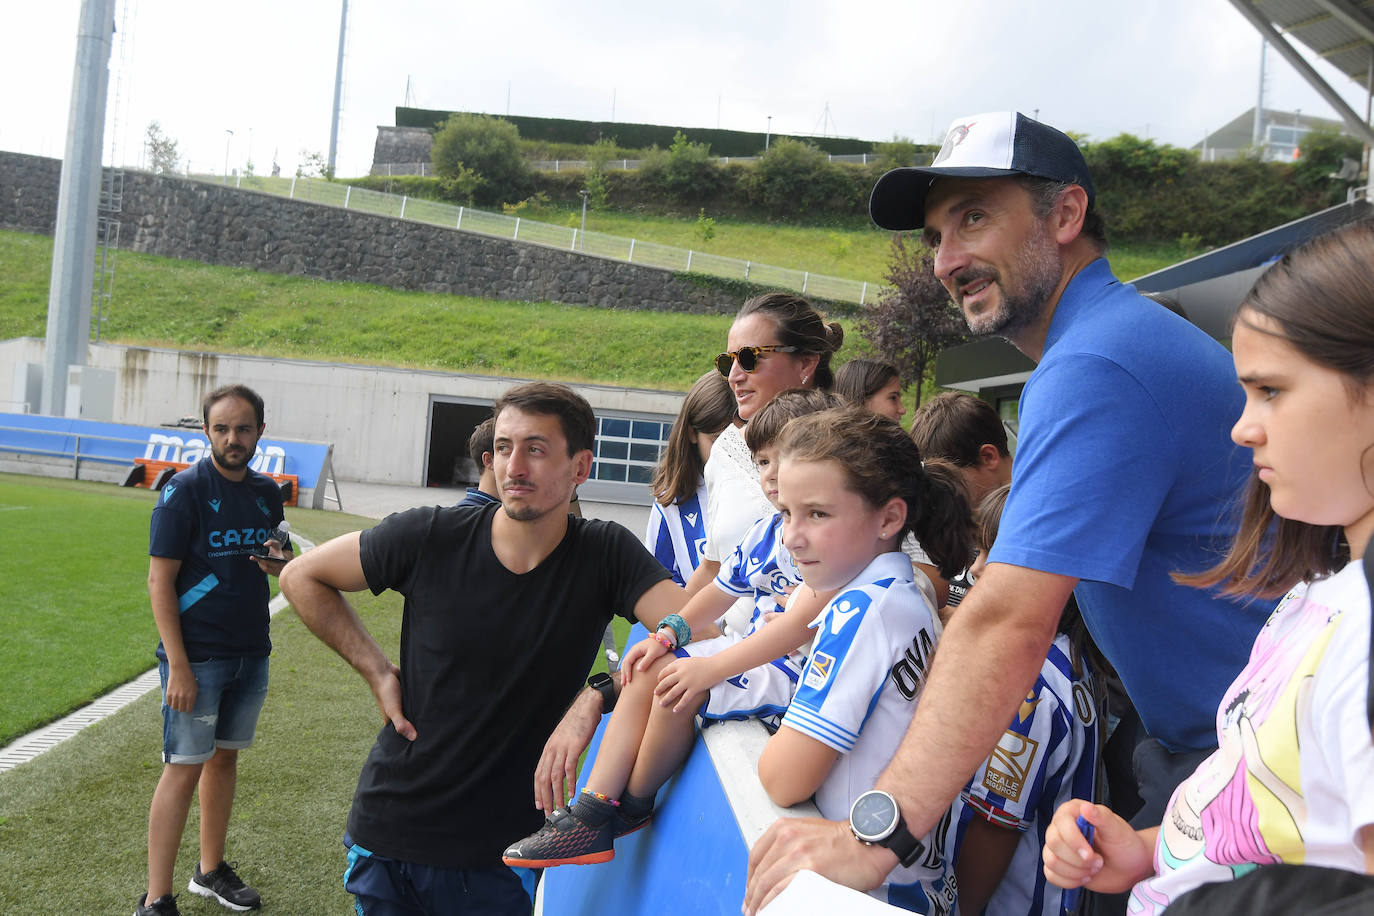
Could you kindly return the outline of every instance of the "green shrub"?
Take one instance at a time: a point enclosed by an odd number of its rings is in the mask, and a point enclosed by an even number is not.
[[[721,170],[711,155],[709,145],[689,141],[684,133],[680,131],[675,134],[671,147],[666,151],[655,148],[649,151],[640,170],[642,181],[651,187],[655,187],[671,200],[681,202],[703,200],[718,191],[722,185]]]
[[[469,201],[472,205],[494,207],[523,197],[527,188],[526,168],[519,150],[519,133],[515,125],[502,119],[470,114],[455,114],[447,120],[435,135],[431,155],[435,171],[446,182],[442,185],[452,199]]]
[[[706,210],[703,208],[699,210],[696,224],[694,230],[695,235],[700,239],[703,244],[709,243],[715,237],[716,231],[716,221],[712,218],[706,216]]]
[[[1336,184],[1345,185],[1329,177],[1340,170],[1344,159],[1360,161],[1363,153],[1363,145],[1358,139],[1344,135],[1330,128],[1317,128],[1306,134],[1299,145],[1301,156],[1294,165],[1295,179],[1305,187],[1326,190]]]
[[[894,134],[892,140],[875,144],[874,151],[879,157],[880,164],[886,169],[915,166],[919,163],[923,165],[930,160],[930,156],[922,157],[921,154],[930,148],[916,143],[909,138]]]
[[[755,165],[744,177],[744,190],[752,202],[778,214],[793,214],[839,205],[845,202],[847,185],[839,165],[829,162],[826,153],[806,143],[782,137],[772,144]]]

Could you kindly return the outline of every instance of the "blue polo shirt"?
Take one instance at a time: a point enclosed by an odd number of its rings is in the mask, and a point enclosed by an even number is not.
[[[1274,607],[1274,601],[1228,600],[1215,592],[1176,585],[1169,573],[1207,569],[1227,551],[1238,516],[1234,513],[1251,466],[1251,452],[1233,445],[1228,435],[1244,404],[1229,353],[1200,329],[1115,279],[1104,259],[1095,260],[1070,281],[1053,315],[1041,361],[1022,391],[1014,481],[990,560],[1078,578],[1075,595],[1094,639],[1118,672],[1150,735],[1174,751],[1215,745],[1215,713],[1223,691],[1245,665],[1254,637]]]

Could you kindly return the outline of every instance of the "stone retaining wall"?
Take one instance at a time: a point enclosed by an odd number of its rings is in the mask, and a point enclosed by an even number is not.
[[[365,282],[396,288],[509,300],[548,301],[615,308],[733,314],[742,303],[742,294],[709,281],[698,285],[670,271],[505,240],[185,179],[130,170],[125,173],[120,248],[189,260],[326,279]],[[0,228],[51,234],[54,228],[61,160],[0,151]]]

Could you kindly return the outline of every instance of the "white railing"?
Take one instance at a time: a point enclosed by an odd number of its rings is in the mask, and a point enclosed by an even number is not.
[[[668,270],[699,273],[729,279],[742,279],[761,286],[791,289],[810,296],[863,305],[873,301],[881,289],[879,284],[830,276],[650,242],[579,229],[424,199],[380,192],[343,183],[314,178],[276,178],[240,175],[234,180],[237,187],[350,210],[423,223]],[[191,179],[220,184],[223,177],[192,174]]]

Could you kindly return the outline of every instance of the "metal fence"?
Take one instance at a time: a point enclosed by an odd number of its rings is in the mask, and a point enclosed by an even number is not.
[[[650,242],[573,228],[424,199],[385,193],[317,178],[291,178],[238,175],[231,179],[235,187],[383,216],[402,219],[669,270],[694,272],[723,278],[746,280],[757,285],[789,289],[816,297],[865,305],[881,292],[879,284],[834,277]],[[227,183],[223,177],[192,175],[193,179],[212,183]]]
[[[371,175],[388,176],[399,176],[410,175],[429,176],[435,174],[433,164],[426,162],[375,164],[371,170]],[[560,172],[566,170],[587,170],[590,164],[589,160],[559,159],[531,160],[525,163],[534,170]],[[829,162],[866,165],[878,160],[878,154],[866,153],[862,154],[827,154]],[[612,170],[637,170],[643,165],[644,159],[611,159],[604,162],[604,168]],[[759,156],[738,156],[734,157],[718,157],[714,160],[721,165],[736,163],[758,162]]]

